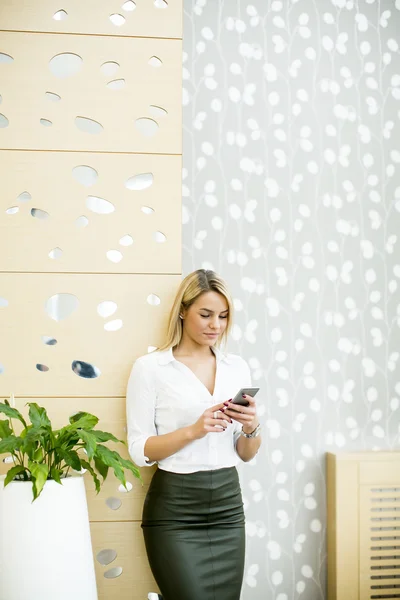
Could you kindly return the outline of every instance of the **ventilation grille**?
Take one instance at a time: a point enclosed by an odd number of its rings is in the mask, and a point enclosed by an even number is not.
[[[363,511],[364,516],[368,518],[368,523],[360,523],[365,535],[361,535],[361,540],[366,542],[365,547],[360,549],[361,571],[365,585],[364,589],[366,593],[364,597],[370,600],[391,599],[400,598],[400,487],[371,487],[364,490],[364,498],[368,507],[368,514]]]

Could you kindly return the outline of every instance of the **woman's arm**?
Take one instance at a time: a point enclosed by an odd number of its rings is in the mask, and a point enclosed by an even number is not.
[[[196,439],[200,439],[209,433],[216,433],[224,431],[228,425],[228,422],[232,422],[230,418],[227,418],[222,414],[218,415],[222,418],[214,419],[214,412],[221,411],[219,412],[224,413],[225,408],[224,403],[220,403],[212,407],[208,408],[194,424],[186,427],[181,428],[171,433],[149,437],[146,442],[144,448],[145,457],[148,461],[153,462],[164,459],[174,454]]]

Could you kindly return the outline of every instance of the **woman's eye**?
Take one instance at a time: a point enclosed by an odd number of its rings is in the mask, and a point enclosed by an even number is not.
[[[201,315],[203,314],[199,315],[203,318],[207,318],[210,316],[208,315]]]
[[[224,315],[226,316],[220,316],[221,319],[227,319],[228,317],[228,315]]]

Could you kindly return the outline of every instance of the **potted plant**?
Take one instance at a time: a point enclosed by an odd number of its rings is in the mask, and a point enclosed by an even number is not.
[[[141,481],[140,471],[131,461],[123,458],[104,444],[108,442],[125,443],[110,433],[95,429],[99,418],[86,412],[79,412],[69,418],[69,424],[55,431],[45,409],[34,402],[29,403],[29,424],[20,412],[6,400],[0,406],[0,429],[0,455],[7,454],[13,458],[7,475],[0,477],[0,599],[12,600],[97,600],[97,595],[86,496],[82,473],[86,471],[90,473],[98,494],[111,468],[120,482],[126,487],[125,470],[129,471]]]

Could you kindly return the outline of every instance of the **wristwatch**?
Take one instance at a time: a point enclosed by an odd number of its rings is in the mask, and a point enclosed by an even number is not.
[[[253,438],[257,437],[260,433],[261,428],[261,424],[258,424],[256,428],[250,433],[245,433],[242,429],[239,434],[246,438]]]

